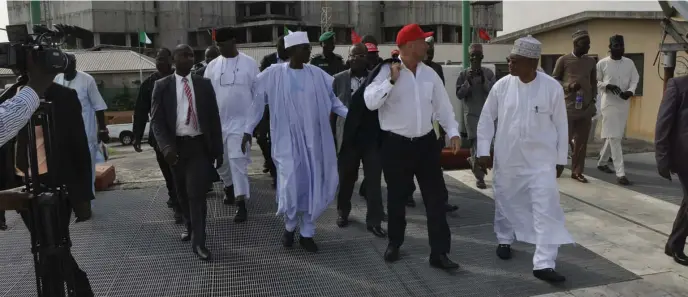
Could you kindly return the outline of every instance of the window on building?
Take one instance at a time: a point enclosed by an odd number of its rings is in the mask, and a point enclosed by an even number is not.
[[[454,26],[446,25],[442,25],[441,27],[440,25],[442,32],[442,40],[438,41],[441,42],[446,43],[450,43],[452,42],[452,38],[455,32],[455,28]]]
[[[272,33],[273,35],[273,26],[267,25],[265,26],[255,26],[251,28],[251,43],[269,42],[273,42]]]
[[[555,54],[551,55],[552,54],[548,55],[542,55],[540,59],[541,61],[541,67],[546,74],[551,75],[552,75],[557,59],[563,55],[559,54]]]
[[[156,27],[156,29],[159,25],[159,20],[157,15],[155,16],[154,17],[154,27]]]
[[[126,46],[126,42],[127,34],[123,33],[101,33],[100,36],[100,43],[102,44],[111,45]]]
[[[187,35],[188,45],[192,47],[195,47],[199,45],[198,42],[198,32],[188,32]]]
[[[158,8],[158,1],[153,1],[153,8],[156,9]]]
[[[644,71],[644,54],[640,53],[628,53],[624,55],[624,56],[630,59],[634,62],[636,68],[639,75],[639,80],[635,93],[636,96],[642,96],[643,94]]]
[[[321,34],[321,28],[319,27],[313,26],[310,26],[306,27],[306,30],[308,38],[311,41],[318,41]]]
[[[249,11],[248,16],[262,16],[267,14],[266,3],[264,2],[257,2],[255,3],[250,3],[249,6]]]
[[[382,41],[379,43],[394,43],[396,40],[396,36],[401,27],[386,27],[384,29],[383,27],[383,32]]]

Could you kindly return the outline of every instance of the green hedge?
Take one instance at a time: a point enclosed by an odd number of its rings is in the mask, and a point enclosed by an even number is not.
[[[100,93],[108,106],[108,111],[125,111],[134,110],[136,101],[138,94],[138,88],[129,88],[125,87],[115,88],[107,88],[99,88]]]

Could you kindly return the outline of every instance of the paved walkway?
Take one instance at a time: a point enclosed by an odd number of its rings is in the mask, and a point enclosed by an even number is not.
[[[589,185],[583,186],[567,177],[559,180],[568,227],[579,245],[561,247],[557,269],[569,278],[562,286],[551,286],[531,277],[532,246],[517,244],[514,260],[504,262],[494,256],[493,212],[492,191],[475,189],[472,177],[468,171],[447,172],[445,176],[450,194],[450,201],[461,206],[459,212],[448,217],[453,234],[452,257],[463,266],[457,273],[448,273],[429,268],[427,264],[427,233],[423,206],[409,210],[406,242],[403,247],[403,261],[389,265],[382,260],[386,240],[375,239],[364,229],[365,206],[359,196],[354,197],[353,225],[345,229],[336,228],[334,203],[319,220],[316,238],[322,250],[316,255],[308,254],[296,246],[294,250],[285,250],[278,244],[282,228],[281,220],[275,216],[274,193],[268,185],[267,177],[260,172],[262,162],[256,149],[251,167],[253,196],[249,204],[250,220],[239,226],[231,222],[234,207],[222,205],[219,183],[209,199],[208,244],[215,257],[210,264],[195,259],[187,243],[179,242],[180,227],[173,224],[170,211],[164,205],[166,198],[152,152],[131,153],[131,148],[115,148],[113,159],[121,184],[111,191],[98,193],[93,221],[72,225],[73,253],[90,278],[97,296],[508,296],[688,296],[688,269],[676,264],[663,254],[663,244],[678,207],[674,204],[630,188],[626,188],[592,177]],[[27,251],[28,235],[15,214],[9,214],[11,230],[0,234],[0,296],[35,296],[31,256]]]

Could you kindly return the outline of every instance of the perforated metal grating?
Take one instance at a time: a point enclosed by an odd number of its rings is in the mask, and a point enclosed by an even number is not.
[[[353,199],[352,225],[344,229],[336,227],[335,204],[319,219],[316,240],[320,248],[318,254],[308,254],[297,246],[291,250],[284,249],[279,242],[283,227],[281,218],[275,216],[274,193],[264,176],[253,176],[252,181],[252,198],[248,204],[250,217],[244,224],[233,224],[234,206],[223,206],[220,185],[208,196],[208,247],[214,258],[208,263],[196,259],[188,243],[179,241],[182,227],[173,223],[171,211],[166,207],[166,191],[153,188],[100,192],[95,203],[93,220],[72,225],[73,253],[79,264],[87,272],[96,296],[431,296],[528,296],[635,279],[635,275],[579,246],[564,246],[560,250],[556,269],[568,277],[567,283],[557,288],[535,279],[531,274],[533,246],[516,244],[513,260],[499,261],[495,255],[495,241],[492,224],[494,209],[493,201],[448,178],[450,202],[461,206],[459,212],[449,216],[453,242],[451,258],[461,264],[461,270],[451,273],[431,268],[427,263],[429,251],[423,203],[414,209],[408,209],[408,224],[401,262],[386,264],[382,258],[387,241],[375,238],[364,230],[365,203],[357,194]],[[0,234],[0,296],[35,296],[35,283],[27,231],[16,214],[8,213],[9,230]],[[420,192],[415,192],[416,199],[420,203]]]

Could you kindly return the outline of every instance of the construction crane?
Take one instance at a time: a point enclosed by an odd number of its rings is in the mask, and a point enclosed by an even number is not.
[[[329,4],[331,2],[327,1],[321,1],[321,34],[332,30],[331,17],[331,13],[332,9]]]

